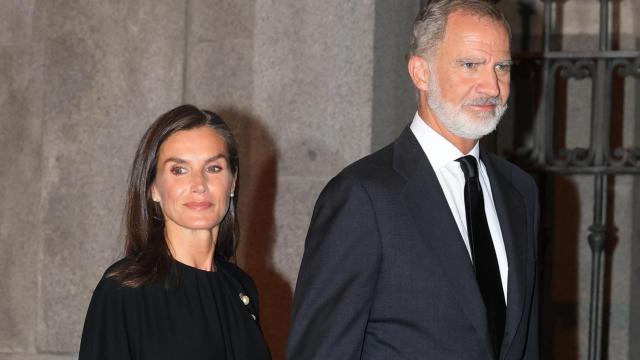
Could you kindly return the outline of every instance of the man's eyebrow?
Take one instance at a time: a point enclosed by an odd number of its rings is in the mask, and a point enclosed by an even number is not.
[[[463,57],[461,58],[455,59],[456,63],[467,63],[469,62],[481,64],[486,63],[486,60],[482,58],[474,57]]]
[[[504,65],[513,65],[514,63],[515,62],[511,59],[507,59],[497,62],[497,64]]]

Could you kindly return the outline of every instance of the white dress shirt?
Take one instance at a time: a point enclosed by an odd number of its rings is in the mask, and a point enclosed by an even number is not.
[[[450,142],[424,122],[416,112],[410,128],[426,155],[436,175],[470,256],[471,254],[467,229],[464,195],[465,178],[460,163],[455,160],[466,155],[473,155],[478,162],[480,177],[480,181],[483,193],[485,212],[497,258],[506,305],[507,294],[508,266],[506,251],[486,169],[479,156],[479,142],[468,154],[464,154]]]

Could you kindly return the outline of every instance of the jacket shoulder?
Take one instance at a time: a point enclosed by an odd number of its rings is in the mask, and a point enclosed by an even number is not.
[[[534,219],[534,228],[537,228],[539,220],[539,192],[536,181],[534,180],[532,176],[516,165],[508,161],[493,154],[487,154],[495,174],[503,179],[502,184],[508,184],[513,187],[514,190],[521,195]]]
[[[342,171],[338,173],[337,177],[344,177],[351,178],[362,181],[370,180],[387,177],[393,170],[393,143],[356,161],[345,167]]]
[[[515,184],[519,184],[526,183],[530,185],[535,183],[533,177],[528,173],[518,166],[511,162],[492,153],[487,153],[490,160],[497,170],[507,175],[509,175]]]

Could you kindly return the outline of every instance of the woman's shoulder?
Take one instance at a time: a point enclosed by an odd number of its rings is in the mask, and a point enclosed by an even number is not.
[[[243,289],[247,291],[252,297],[257,297],[258,293],[256,285],[254,281],[250,275],[242,269],[236,264],[228,261],[220,260],[216,260],[216,265],[218,266],[219,270],[229,275],[230,277],[241,285]]]
[[[126,260],[122,259],[108,267],[93,292],[86,315],[80,347],[80,359],[128,359],[132,344],[131,339],[132,334],[138,334],[137,310],[138,306],[134,306],[132,294],[139,290],[125,286],[117,279],[108,275],[112,270],[123,264]]]
[[[244,304],[249,306],[253,314],[259,318],[259,309],[260,307],[259,296],[256,284],[249,274],[243,270],[237,265],[229,261],[217,260],[215,261],[219,271],[227,275],[227,278],[230,278],[235,291],[242,295],[243,294],[248,295],[249,299],[249,305],[246,303]],[[243,297],[243,302],[245,301]]]
[[[134,263],[133,259],[129,257],[125,257],[116,261],[109,266],[108,266],[103,275],[103,278],[108,278],[116,271],[128,268],[129,267]]]
[[[222,270],[228,273],[244,284],[249,285],[255,288],[255,283],[249,274],[243,270],[236,264],[229,261],[220,260],[216,260],[216,264],[220,270]]]
[[[135,259],[131,257],[125,257],[110,265],[104,272],[96,290],[99,288],[105,291],[116,292],[120,294],[132,294],[149,291],[158,288],[164,288],[166,284],[166,276],[157,278],[149,276],[141,281],[136,281],[138,280],[135,275],[137,270],[139,270],[139,265]]]
[[[106,269],[95,290],[94,294],[98,292],[102,292],[106,294],[121,294],[134,289],[134,288],[127,286],[119,279],[115,275],[119,271],[126,268],[131,265],[132,260],[126,257],[117,261],[112,264]]]

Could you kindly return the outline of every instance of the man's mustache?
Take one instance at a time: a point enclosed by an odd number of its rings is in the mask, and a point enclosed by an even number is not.
[[[481,97],[483,98],[478,98],[466,101],[463,105],[473,106],[492,105],[496,105],[500,106],[505,105],[501,100],[499,97]]]

